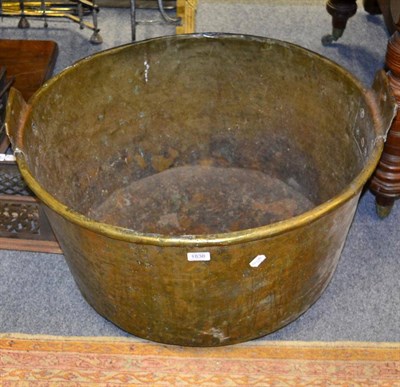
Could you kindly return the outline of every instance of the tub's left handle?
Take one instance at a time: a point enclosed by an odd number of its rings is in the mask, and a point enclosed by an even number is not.
[[[6,132],[10,140],[12,146],[15,153],[19,150],[22,151],[23,149],[23,140],[22,142],[23,134],[23,127],[29,111],[30,105],[26,103],[20,91],[12,87],[9,92],[7,102],[5,124],[6,128]]]

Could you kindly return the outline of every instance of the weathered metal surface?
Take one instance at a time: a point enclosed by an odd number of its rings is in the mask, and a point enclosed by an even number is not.
[[[138,336],[167,343],[203,346],[231,344],[265,335],[294,320],[317,300],[332,276],[354,214],[361,189],[375,168],[382,149],[386,130],[394,114],[394,104],[388,90],[380,90],[388,96],[384,104],[372,91],[368,92],[349,74],[337,65],[309,51],[287,43],[264,38],[216,34],[160,38],[113,49],[82,61],[53,79],[35,95],[21,113],[16,107],[24,105],[15,90],[11,93],[7,117],[7,127],[22,174],[31,188],[48,207],[46,211],[76,282],[85,298],[98,312],[124,329]],[[280,216],[270,224],[249,223],[245,216],[255,216],[263,223],[262,213],[272,209]],[[313,205],[294,212],[302,199]],[[266,202],[259,202],[258,184],[265,192]],[[202,212],[202,201],[209,210],[210,223]],[[250,196],[241,203],[235,203],[244,192]],[[159,221],[166,229],[150,228]],[[168,233],[168,221],[178,228]],[[136,192],[136,202],[132,213],[132,195]],[[190,176],[199,187],[190,188]],[[381,116],[381,108],[386,107],[387,118]],[[214,196],[210,202],[207,193]]]
[[[126,187],[115,191],[101,205],[90,210],[88,215],[93,219],[145,233],[156,233],[166,235],[183,235],[208,234],[237,231],[261,226],[293,217],[313,208],[313,203],[293,187],[277,178],[273,178],[259,171],[241,168],[213,167],[200,165],[170,168],[160,173],[133,182]]]

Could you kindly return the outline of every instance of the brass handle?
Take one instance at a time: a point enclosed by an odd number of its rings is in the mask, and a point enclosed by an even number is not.
[[[391,126],[393,120],[396,115],[397,111],[397,104],[387,75],[384,70],[380,70],[376,73],[372,88],[375,94],[375,99],[377,103],[379,124],[378,132],[378,136],[382,136],[385,141],[388,132]]]
[[[19,151],[23,151],[23,136],[22,132],[24,127],[24,124],[30,109],[30,105],[26,103],[20,91],[12,87],[11,88],[8,97],[6,111],[6,116],[5,120],[6,132],[9,138],[15,154]]]

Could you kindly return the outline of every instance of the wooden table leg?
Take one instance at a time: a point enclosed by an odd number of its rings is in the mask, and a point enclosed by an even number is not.
[[[365,11],[372,15],[374,15],[381,14],[382,12],[378,0],[363,0],[363,4]]]
[[[334,41],[336,41],[342,36],[347,24],[348,19],[352,17],[356,13],[357,9],[357,5],[356,0],[328,0],[326,6],[327,11],[332,17],[332,34],[325,35],[322,39],[322,43],[325,45],[331,44]]]
[[[386,217],[390,212],[396,199],[400,198],[400,111],[395,118],[389,131],[382,156],[370,184],[370,189],[376,196],[377,213],[382,218]],[[400,33],[398,29],[389,40],[388,43],[386,58],[386,63],[389,73],[388,73],[391,86],[398,105],[400,108]]]

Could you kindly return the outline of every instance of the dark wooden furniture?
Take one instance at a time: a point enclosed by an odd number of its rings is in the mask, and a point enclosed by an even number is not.
[[[14,87],[20,90],[26,100],[51,76],[56,61],[58,48],[56,43],[51,41],[31,40],[6,40],[0,39],[0,65],[6,66],[8,76],[15,76],[15,80]]]
[[[0,163],[0,249],[11,249],[60,253],[61,251],[47,220],[43,212],[42,206],[26,186],[20,175],[15,162],[3,159]],[[17,40],[0,40],[0,68],[6,68],[7,74],[7,80],[14,76],[13,86],[21,91],[26,100],[51,76],[57,56],[57,44],[51,41]],[[4,153],[9,145],[7,137],[3,136],[0,145],[0,153]]]
[[[390,212],[396,199],[400,198],[400,113],[398,113],[393,122],[387,138],[382,156],[370,184],[370,189],[376,195],[377,212],[380,217],[386,217]],[[386,65],[389,71],[389,78],[392,89],[398,105],[400,108],[400,38],[399,29],[392,36],[388,42],[386,57]]]
[[[357,0],[327,0],[326,7],[327,11],[332,17],[332,33],[325,36],[321,39],[323,44],[330,44],[334,41],[338,40],[344,33],[348,20],[353,16],[354,16],[357,10]],[[371,14],[383,14],[386,26],[390,34],[394,33],[396,29],[396,25],[400,12],[400,2],[397,0],[363,0],[363,6],[366,11]]]
[[[376,206],[378,215],[383,218],[389,214],[395,202],[400,196],[400,113],[398,113],[390,129],[381,159],[375,172],[370,182],[369,188],[376,195]],[[366,11],[372,14],[382,13],[389,32],[393,34],[388,42],[386,58],[386,64],[391,86],[398,104],[400,108],[400,2],[397,0],[364,0],[363,4]],[[342,36],[349,18],[355,14],[357,7],[356,0],[327,0],[327,10],[332,16],[332,34],[323,37],[322,42],[328,45]]]
[[[343,34],[347,24],[348,19],[356,13],[357,9],[357,5],[356,0],[328,0],[326,6],[327,11],[332,17],[332,34],[327,35],[322,38],[322,43],[325,45],[329,44],[339,39]]]
[[[51,76],[57,55],[57,47],[56,43],[51,41],[5,40],[0,39],[0,67],[6,68],[7,80],[14,78],[13,86],[22,92],[24,99],[28,100],[35,91]],[[0,135],[0,152],[4,152],[8,146],[8,138]]]

